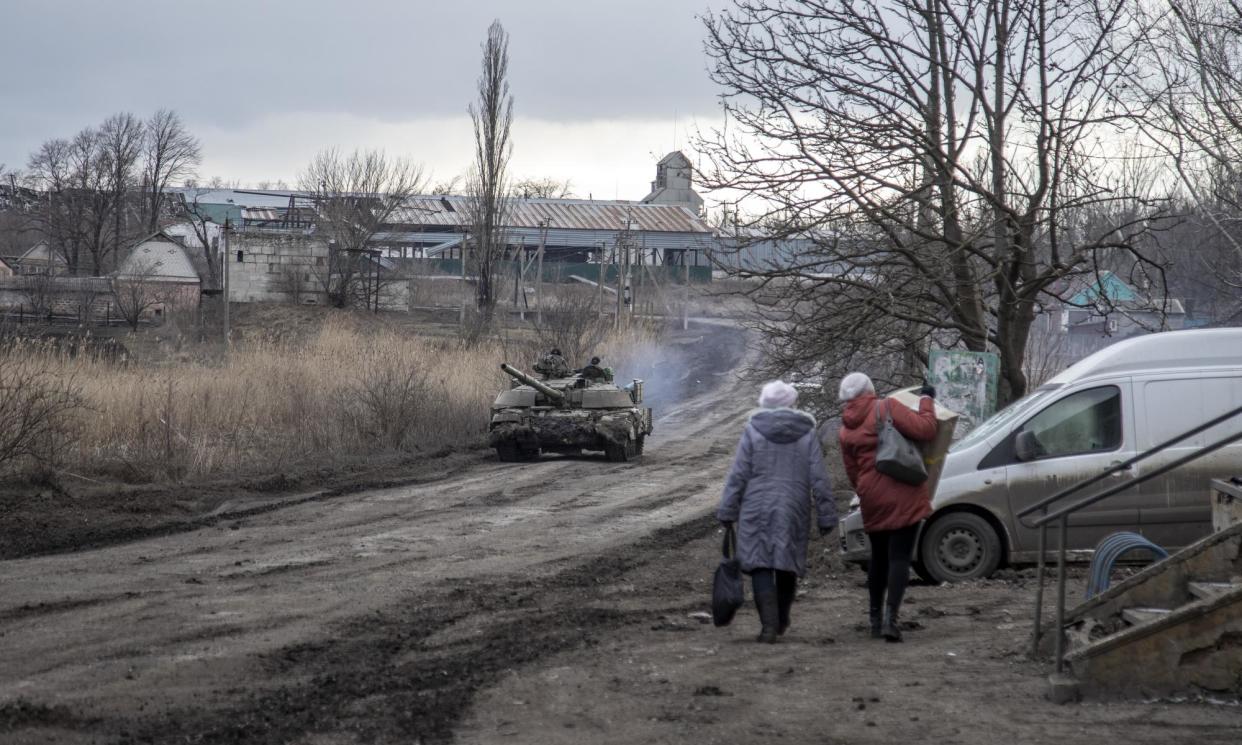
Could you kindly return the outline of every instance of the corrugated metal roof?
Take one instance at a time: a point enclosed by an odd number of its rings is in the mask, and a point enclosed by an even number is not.
[[[711,234],[711,228],[690,209],[682,206],[646,204],[634,202],[555,199],[512,199],[509,203],[509,215],[505,227],[538,229],[542,221],[547,220],[549,229],[622,231],[628,219],[633,231]],[[469,198],[456,196],[417,196],[407,200],[404,206],[396,211],[390,220],[393,225],[420,225],[442,227],[463,227],[469,224]]]

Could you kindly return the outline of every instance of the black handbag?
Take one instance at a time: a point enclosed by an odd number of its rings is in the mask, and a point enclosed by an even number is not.
[[[892,420],[890,408],[892,402],[886,399],[876,404],[876,420],[877,444],[875,466],[877,471],[901,482],[913,485],[922,484],[929,478],[921,450],[897,430]],[[880,405],[886,405],[882,421],[880,417]]]
[[[736,557],[736,538],[733,524],[726,526],[722,547],[722,559],[715,572],[712,596],[712,616],[714,625],[720,627],[728,625],[732,620],[736,612],[744,604],[744,584],[739,561]]]

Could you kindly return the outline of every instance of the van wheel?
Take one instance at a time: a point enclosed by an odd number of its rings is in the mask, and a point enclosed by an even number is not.
[[[1001,557],[1001,543],[998,535],[988,521],[977,515],[964,512],[946,514],[931,524],[921,537],[916,571],[925,578],[937,583],[970,580],[989,576],[999,565]]]

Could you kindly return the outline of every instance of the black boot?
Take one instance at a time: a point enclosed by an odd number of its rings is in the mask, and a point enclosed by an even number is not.
[[[791,620],[791,608],[796,596],[796,576],[785,575],[778,580],[778,635],[784,635],[790,626]]]
[[[762,627],[757,641],[763,643],[774,643],[779,633],[779,613],[777,592],[771,590],[755,593],[755,601]]]
[[[873,639],[879,639],[882,635],[882,611],[880,607],[876,606],[872,606],[869,611],[870,631],[870,637]]]
[[[891,605],[886,607],[882,623],[881,634],[887,642],[894,643],[903,641],[899,626],[898,609]]]

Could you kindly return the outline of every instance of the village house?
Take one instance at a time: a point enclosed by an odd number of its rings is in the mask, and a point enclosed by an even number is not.
[[[41,241],[29,249],[16,259],[16,270],[19,275],[47,275],[58,276],[68,273],[68,265],[63,255],[58,251],[54,250],[48,241]]]
[[[202,286],[201,275],[182,242],[164,231],[158,231],[139,240],[130,250],[112,277],[122,283],[141,283],[144,288],[160,300],[157,310],[183,310],[196,308],[200,301]]]
[[[1178,299],[1161,297],[1125,281],[1112,271],[1102,271],[1071,278],[1052,286],[1041,301],[1037,323],[1046,331],[1078,336],[1123,338],[1158,331],[1184,328],[1186,314],[1182,302]]]

